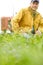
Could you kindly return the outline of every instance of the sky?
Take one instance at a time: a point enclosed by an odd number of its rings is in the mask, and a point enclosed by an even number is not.
[[[29,6],[31,1],[32,0],[0,0],[0,17],[7,16],[11,16],[9,17],[14,16],[16,15],[16,11],[17,12],[21,9]],[[40,2],[38,10],[43,17],[43,7],[42,9],[43,5],[43,0],[40,0]]]

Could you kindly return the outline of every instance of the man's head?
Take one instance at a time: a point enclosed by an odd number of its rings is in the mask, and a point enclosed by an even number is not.
[[[31,0],[31,2],[30,6],[32,9],[32,10],[36,11],[38,9],[39,1],[40,0]]]

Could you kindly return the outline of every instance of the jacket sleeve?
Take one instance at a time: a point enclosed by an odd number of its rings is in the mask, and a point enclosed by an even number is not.
[[[39,29],[42,33],[43,31],[43,18],[41,18],[40,25],[39,24]]]
[[[23,10],[24,9],[20,10],[19,14],[18,12],[16,16],[11,19],[12,30],[14,31],[14,32],[19,30],[19,23],[23,15]]]

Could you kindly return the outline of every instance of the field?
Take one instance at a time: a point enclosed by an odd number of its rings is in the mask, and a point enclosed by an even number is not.
[[[0,65],[43,65],[43,33],[40,37],[40,35],[30,35],[28,38],[23,36],[22,34],[17,34],[11,33],[13,34],[0,34]]]

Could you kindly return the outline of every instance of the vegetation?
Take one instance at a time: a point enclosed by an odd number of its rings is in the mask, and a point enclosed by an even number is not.
[[[25,37],[21,34],[17,34],[11,33],[13,34],[8,34],[4,33],[6,34],[0,34],[0,65],[43,65],[43,33],[40,37],[40,35],[30,35],[28,34],[29,37],[27,38]]]

